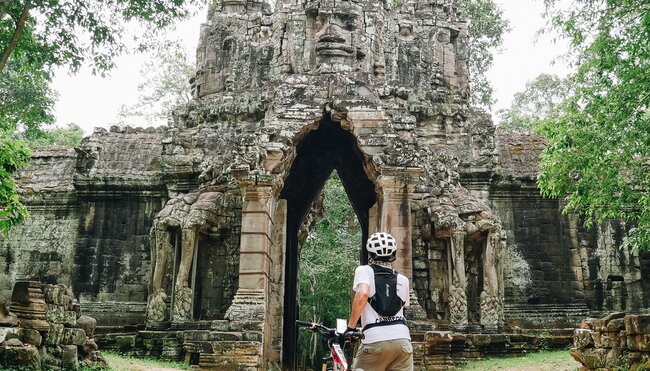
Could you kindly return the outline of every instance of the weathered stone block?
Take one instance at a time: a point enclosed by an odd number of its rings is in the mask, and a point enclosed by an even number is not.
[[[40,332],[36,330],[23,328],[19,328],[12,334],[8,334],[6,338],[16,337],[24,343],[33,345],[39,347],[42,343],[43,339]]]
[[[116,337],[116,343],[119,348],[124,349],[131,349],[135,348],[136,344],[137,335],[122,335]]]
[[[41,288],[41,284],[37,282],[31,281],[19,281],[14,284],[11,301],[14,303],[26,304],[33,303],[44,303]]]
[[[90,317],[86,315],[81,315],[80,317],[76,319],[76,323],[74,327],[83,329],[85,332],[87,337],[91,338],[94,335],[96,327],[97,321],[92,317]]]
[[[61,342],[63,335],[64,325],[62,324],[51,324],[47,333],[46,338],[46,344],[49,345],[55,346],[61,344]]]
[[[62,346],[61,359],[61,366],[63,370],[75,371],[79,369],[78,355],[78,351],[77,346],[73,345]]]
[[[64,328],[62,333],[61,344],[64,345],[68,345],[83,346],[86,342],[87,338],[84,330],[77,328]]]
[[[620,331],[625,329],[625,323],[623,318],[618,318],[612,320],[608,322],[606,328],[608,333],[609,332],[620,332]]]
[[[647,334],[627,335],[627,341],[626,339],[628,349],[634,351],[650,352],[650,333],[645,333]]]
[[[98,350],[98,346],[95,341],[94,339],[87,339],[85,344],[83,345],[82,349],[82,353],[85,354],[89,354],[94,351],[96,351]]]
[[[586,367],[590,369],[596,369],[606,367],[607,349],[596,349],[592,348],[584,350],[579,350],[573,347],[570,351],[570,355],[577,361],[581,363]]]
[[[226,341],[222,342],[213,342],[212,345],[213,349],[213,353],[223,355],[257,355],[261,354],[261,343],[252,341]]]
[[[229,330],[234,331],[263,331],[264,324],[260,321],[230,321]]]
[[[229,329],[229,322],[231,321],[225,320],[216,320],[211,323],[211,328],[212,330],[221,331],[228,331]]]
[[[574,333],[574,346],[579,349],[583,349],[588,347],[594,344],[594,340],[592,334],[595,333],[591,330],[583,329],[576,329]]]
[[[629,315],[624,318],[625,325],[625,329],[628,335],[645,334],[650,334],[650,315]]]
[[[46,304],[46,319],[49,323],[60,324],[64,324],[68,326],[76,326],[77,316],[74,311],[67,310],[63,305]]]
[[[0,347],[0,365],[11,368],[15,368],[27,371],[41,371],[41,359],[37,348],[28,344],[27,346],[13,347]]]

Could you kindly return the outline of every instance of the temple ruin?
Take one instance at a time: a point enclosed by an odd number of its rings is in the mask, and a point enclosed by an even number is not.
[[[197,71],[191,81],[194,100],[173,112],[167,127],[143,129],[122,128],[98,129],[77,148],[37,150],[30,166],[17,177],[32,218],[0,242],[0,261],[5,273],[0,279],[0,296],[8,299],[14,282],[28,280],[72,286],[84,311],[98,320],[97,341],[140,354],[182,359],[205,368],[262,369],[292,369],[295,365],[298,271],[305,215],[334,169],[340,176],[362,229],[363,239],[381,229],[395,236],[401,249],[394,266],[413,281],[409,314],[418,365],[429,369],[454,363],[451,352],[480,352],[480,335],[494,343],[514,340],[489,335],[525,328],[561,329],[577,325],[584,317],[614,310],[639,311],[650,308],[650,255],[620,249],[629,227],[614,221],[588,229],[576,215],[561,215],[561,201],[541,198],[536,186],[537,158],[545,140],[532,136],[498,134],[488,115],[469,106],[468,32],[452,0],[277,0],[273,7],[265,0],[224,0],[210,9],[197,48]],[[534,342],[522,335],[521,345]],[[368,259],[362,246],[361,263]]]

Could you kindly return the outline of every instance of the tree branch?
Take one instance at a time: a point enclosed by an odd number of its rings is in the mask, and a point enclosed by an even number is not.
[[[26,2],[11,39],[6,47],[0,60],[0,75],[4,69],[11,54],[15,48],[17,43],[25,28],[26,22],[29,17],[29,12],[32,7],[30,0],[27,0]]]

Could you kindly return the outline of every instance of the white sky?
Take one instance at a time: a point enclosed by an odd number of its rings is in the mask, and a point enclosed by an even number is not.
[[[495,56],[493,67],[487,74],[495,89],[495,97],[497,102],[492,111],[509,106],[513,94],[523,89],[527,81],[531,80],[541,73],[546,72],[563,75],[567,73],[567,68],[559,62],[552,66],[552,61],[565,52],[565,46],[552,44],[549,36],[536,40],[536,33],[545,24],[542,18],[543,6],[541,0],[495,0],[502,6],[506,18],[510,20],[511,32],[505,35],[503,51]],[[132,104],[137,101],[140,70],[147,57],[142,55],[127,55],[117,59],[117,68],[110,72],[110,76],[104,78],[92,75],[89,69],[84,69],[75,75],[71,75],[64,70],[57,71],[53,82],[54,88],[60,95],[55,108],[56,124],[60,126],[73,122],[82,126],[87,134],[92,133],[94,127],[107,127],[118,122],[117,115],[122,104]],[[193,55],[198,41],[200,24],[205,20],[205,11],[201,11],[192,19],[178,25],[177,30],[171,33],[171,37],[182,39],[187,47],[187,51]]]

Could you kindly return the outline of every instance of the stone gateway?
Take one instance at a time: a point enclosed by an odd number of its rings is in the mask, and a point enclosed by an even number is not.
[[[15,281],[29,279],[72,285],[85,311],[98,319],[98,342],[143,354],[185,360],[204,368],[257,370],[295,368],[299,249],[307,233],[311,204],[334,169],[339,173],[362,228],[363,239],[378,230],[391,232],[401,249],[394,267],[413,281],[408,317],[413,333],[417,367],[433,369],[452,364],[451,349],[477,352],[490,334],[515,328],[565,327],[577,324],[587,313],[613,309],[636,310],[650,307],[650,256],[620,249],[628,227],[613,220],[600,228],[585,229],[578,217],[560,215],[560,201],[540,198],[535,184],[537,156],[544,145],[543,139],[524,135],[498,135],[488,115],[469,107],[468,32],[452,0],[278,0],[273,8],[266,0],[223,0],[211,7],[197,48],[197,71],[191,82],[194,100],[172,112],[168,127],[152,129],[117,128],[97,131],[74,150],[54,149],[38,151],[18,180],[33,218],[0,243],[0,260],[6,276],[0,277],[0,289],[4,295]]]

